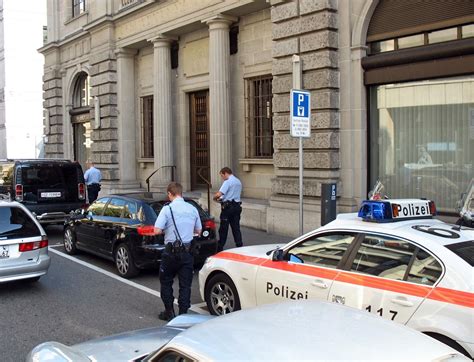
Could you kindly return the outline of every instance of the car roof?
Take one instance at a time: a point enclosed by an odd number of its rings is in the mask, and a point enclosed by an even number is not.
[[[358,217],[356,212],[355,213],[339,214],[335,220],[320,228],[318,231],[336,229],[342,229],[358,231],[375,232],[393,235],[406,238],[412,240],[423,241],[428,244],[433,244],[445,246],[461,242],[474,240],[474,229],[465,227],[460,228],[456,225],[447,223],[435,218],[424,218],[382,223],[372,222],[365,221]],[[423,231],[421,230],[433,228],[440,232],[434,234]],[[455,233],[460,237],[449,237]]]
[[[454,351],[450,348],[433,339],[405,326],[356,309],[328,302],[302,300],[289,302],[263,305],[256,308],[231,313],[194,326],[178,335],[169,342],[167,348],[177,349],[203,360],[224,360],[228,359],[251,360],[273,359],[280,360],[316,359],[327,360],[362,360],[386,358],[397,360],[412,359],[433,360]]]

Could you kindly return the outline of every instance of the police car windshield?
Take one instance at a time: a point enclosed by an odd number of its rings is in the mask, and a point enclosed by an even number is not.
[[[452,251],[457,255],[464,260],[469,264],[474,267],[474,240],[470,240],[472,241],[467,241],[459,243],[447,245],[446,247]]]

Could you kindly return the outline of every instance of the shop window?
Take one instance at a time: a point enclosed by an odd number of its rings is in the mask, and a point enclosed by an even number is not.
[[[76,17],[80,15],[86,11],[86,7],[85,9],[86,4],[86,0],[72,0],[73,4],[73,17]]]
[[[413,47],[420,46],[424,45],[424,35],[422,34],[415,34],[417,35],[406,36],[408,37],[403,37],[398,39],[398,48],[400,49]]]
[[[450,78],[374,86],[370,88],[370,184],[374,184],[377,179],[384,183],[387,195],[392,198],[419,198],[424,197],[435,201],[440,212],[455,212],[458,199],[474,175],[474,80],[474,76]]]
[[[153,133],[154,133],[153,122],[153,96],[146,96],[141,98],[141,108],[142,112],[141,123],[141,133],[142,141],[141,158],[153,158],[154,156]]]
[[[272,115],[272,76],[263,76],[246,80],[246,158],[271,158],[273,155],[273,138]]]
[[[463,38],[474,37],[474,24],[470,24],[462,27],[462,36]]]
[[[428,35],[428,41],[430,44],[448,41],[455,40],[458,38],[458,29],[456,28],[450,28],[448,29],[447,29],[431,32]]]

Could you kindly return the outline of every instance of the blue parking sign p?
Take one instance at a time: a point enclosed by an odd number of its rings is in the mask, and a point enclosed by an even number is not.
[[[309,118],[309,92],[293,91],[293,112],[292,116],[295,117]]]
[[[292,137],[310,137],[311,127],[310,123],[311,105],[311,95],[309,91],[300,90],[292,89],[290,99],[290,110],[291,118],[290,133]]]

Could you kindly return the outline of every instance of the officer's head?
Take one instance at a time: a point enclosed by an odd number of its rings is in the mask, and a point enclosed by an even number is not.
[[[182,185],[176,182],[172,182],[168,185],[167,190],[167,194],[170,201],[172,201],[177,197],[181,197],[182,195],[182,189],[183,191]]]
[[[220,175],[223,180],[227,180],[228,179],[231,174],[232,176],[232,171],[229,167],[225,167],[221,169],[219,173]]]

